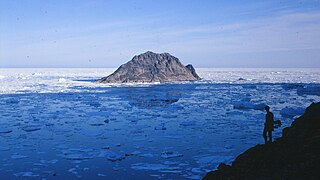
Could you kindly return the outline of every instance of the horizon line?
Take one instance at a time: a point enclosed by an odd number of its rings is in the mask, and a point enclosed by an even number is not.
[[[320,67],[195,67],[195,69],[199,68],[204,69],[241,69],[320,69]],[[0,69],[68,69],[66,68],[75,69],[105,69],[109,68],[116,69],[120,67],[121,66],[115,67],[1,67],[0,65]]]

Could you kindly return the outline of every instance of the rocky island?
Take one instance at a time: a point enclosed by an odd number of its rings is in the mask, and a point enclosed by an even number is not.
[[[149,51],[139,55],[133,56],[132,60],[120,66],[115,72],[108,76],[100,79],[95,82],[102,83],[120,83],[141,82],[145,83],[156,82],[165,82],[188,81],[192,81],[199,80],[200,78],[191,64],[184,66],[179,60],[179,59],[173,56],[168,53],[162,53],[160,54]]]
[[[313,103],[308,107],[303,115],[295,120],[290,127],[283,129],[282,137],[272,143],[264,145],[258,145],[248,150],[236,158],[232,165],[220,164],[218,170],[210,172],[203,178],[204,180],[213,179],[221,180],[228,179],[226,180],[247,179],[281,180],[302,179],[320,179],[320,102],[316,103]]]

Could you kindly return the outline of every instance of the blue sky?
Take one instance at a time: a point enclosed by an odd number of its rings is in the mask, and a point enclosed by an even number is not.
[[[131,59],[135,55],[148,51],[161,52],[167,52],[179,58],[184,64],[191,63],[196,67],[320,67],[320,0],[303,1],[285,0],[268,1],[248,0],[239,1],[213,0],[122,0],[95,1],[89,0],[0,0],[0,67],[117,67]]]

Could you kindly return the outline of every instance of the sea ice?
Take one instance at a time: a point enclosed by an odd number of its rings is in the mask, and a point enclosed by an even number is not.
[[[297,91],[298,95],[316,95],[320,96],[320,85],[318,84],[316,85],[306,85],[303,87],[298,88]]]
[[[126,153],[125,156],[131,156],[141,154],[141,152],[139,151],[134,151],[130,153]]]
[[[93,159],[93,157],[84,155],[82,154],[68,154],[64,156],[65,159],[70,160],[82,160]]]
[[[21,159],[29,157],[27,156],[17,154],[13,155],[10,157],[13,159]]]
[[[161,170],[158,172],[165,173],[178,173],[179,174],[183,172],[180,170]]]
[[[183,155],[175,152],[169,151],[165,151],[161,153],[161,157],[167,159],[172,158],[183,157]]]
[[[284,84],[282,85],[283,89],[288,90],[295,89],[299,89],[305,87],[301,84],[291,83],[293,84]]]
[[[163,126],[157,126],[153,129],[158,130],[166,130],[167,128]]]
[[[153,170],[155,171],[164,170],[170,167],[167,165],[161,164],[157,164],[141,163],[134,163],[136,164],[132,164],[131,167],[132,169],[139,170]]]
[[[182,176],[188,179],[192,179],[199,180],[203,178],[202,176],[198,175],[193,175],[195,174],[190,175],[186,174],[188,175],[184,175]]]
[[[82,134],[86,136],[95,137],[103,135],[104,133],[96,129],[86,129],[80,133],[82,133]]]
[[[196,123],[198,122],[194,121],[189,121],[185,122],[181,122],[180,125],[186,127],[196,126]]]
[[[11,129],[3,128],[0,127],[0,134],[12,133],[11,132],[13,131]]]
[[[209,155],[207,156],[195,157],[196,160],[198,164],[202,165],[201,166],[205,165],[216,164],[216,165],[222,162],[227,163],[229,163],[234,157],[235,156],[223,155]]]
[[[217,153],[229,153],[233,150],[231,148],[221,147],[212,147],[211,149],[210,147],[208,151],[210,152]]]
[[[78,176],[79,175],[79,174],[76,168],[71,168],[67,171],[75,175],[77,175],[77,176],[77,177],[81,177],[82,176]]]
[[[6,151],[10,150],[10,149],[6,147],[1,147],[0,145],[0,151]]]
[[[280,114],[284,117],[291,118],[297,115],[302,115],[304,112],[304,108],[298,107],[287,107],[283,108],[280,112]]]
[[[154,157],[154,155],[150,153],[146,153],[144,154],[140,154],[137,156],[142,157],[150,158]]]
[[[58,82],[59,81],[60,82],[64,82],[68,81],[64,78],[59,78]]]
[[[54,164],[58,162],[60,160],[54,159],[52,160],[40,160],[41,163],[46,164]]]
[[[110,153],[109,155],[108,153],[107,160],[114,162],[116,161],[120,161],[126,158],[125,157],[125,156],[113,153]]]
[[[20,173],[15,173],[14,176],[21,177],[39,177],[39,174],[35,174],[34,172],[18,172]]]
[[[234,102],[233,104],[235,109],[247,109],[262,110],[265,108],[266,104],[264,103],[254,103],[250,101],[248,102],[244,101],[240,101],[238,102]]]
[[[31,125],[23,127],[22,126],[22,130],[27,131],[25,132],[30,132],[37,131],[41,129],[41,127],[36,125]]]
[[[54,174],[63,179],[70,177],[69,170],[77,176],[81,177],[82,172],[85,177],[96,177],[102,174],[112,178],[116,176],[125,179],[133,178],[147,179],[154,175],[159,178],[168,179],[177,179],[182,178],[201,179],[208,170],[213,170],[221,162],[230,163],[234,157],[255,144],[264,143],[261,134],[266,113],[255,109],[263,109],[265,104],[269,105],[276,117],[281,115],[290,116],[296,116],[296,107],[307,107],[311,102],[320,101],[319,91],[320,75],[320,70],[299,70],[231,69],[199,69],[199,75],[205,79],[194,83],[189,82],[177,83],[140,85],[142,84],[111,85],[91,83],[96,79],[106,75],[106,69],[0,69],[1,73],[5,78],[0,79],[0,152],[0,158],[3,162],[0,171],[6,173],[22,172],[19,176],[33,172],[42,177],[50,177]],[[281,136],[281,129],[290,125],[292,121],[282,120],[283,124],[281,128],[275,129],[274,138]],[[295,110],[284,110],[287,106]],[[136,169],[144,171],[136,173]],[[244,78],[237,82],[238,77]]]
[[[102,149],[110,149],[110,146],[103,146]]]
[[[101,126],[105,124],[102,123],[93,123],[89,125],[93,126]]]

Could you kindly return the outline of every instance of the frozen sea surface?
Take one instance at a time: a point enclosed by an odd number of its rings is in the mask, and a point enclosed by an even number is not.
[[[0,69],[0,170],[1,178],[72,178],[85,178],[96,179],[100,178],[135,179],[182,178],[199,179],[209,171],[215,169],[220,162],[230,163],[238,155],[250,147],[263,142],[262,134],[264,118],[263,105],[268,104],[275,115],[275,119],[280,119],[284,125],[274,131],[275,137],[280,137],[282,128],[290,125],[294,117],[299,116],[310,103],[320,101],[320,69],[196,69],[203,80],[194,83],[158,84],[97,84],[92,81],[107,75],[115,69]]]

